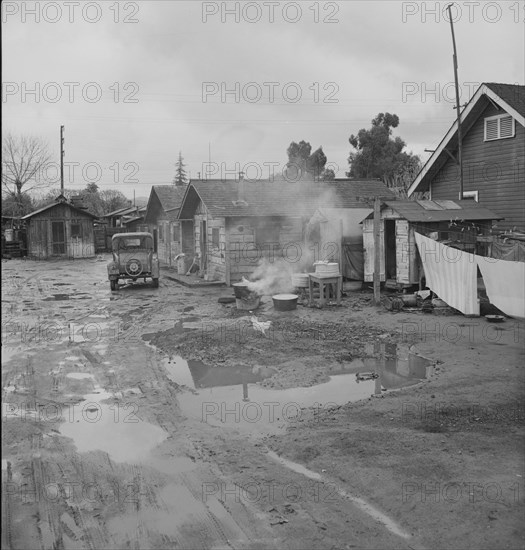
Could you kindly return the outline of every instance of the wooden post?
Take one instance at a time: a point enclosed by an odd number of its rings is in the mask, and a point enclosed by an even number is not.
[[[374,213],[373,222],[374,244],[374,270],[373,279],[374,301],[375,305],[380,305],[380,254],[381,250],[380,241],[380,200],[377,196],[374,200]]]
[[[339,253],[339,272],[342,277],[343,274],[343,221],[341,218],[339,221]]]

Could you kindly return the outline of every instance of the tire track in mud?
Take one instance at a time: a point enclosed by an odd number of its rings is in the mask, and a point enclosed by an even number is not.
[[[21,365],[28,406],[36,411],[39,403],[55,403],[60,406],[69,387],[65,372],[49,373],[49,360],[56,362],[61,354],[85,356],[85,366],[104,387],[116,394],[131,386],[140,386],[142,393],[140,397],[146,417],[166,431],[169,438],[155,451],[155,458],[150,464],[116,463],[106,453],[96,452],[77,453],[70,440],[58,434],[54,427],[59,422],[39,425],[42,434],[32,436],[28,455],[21,451],[15,469],[28,468],[25,478],[27,492],[38,495],[30,505],[21,504],[19,496],[9,498],[9,506],[4,514],[8,548],[36,547],[65,550],[72,548],[91,550],[129,547],[139,550],[147,548],[229,549],[266,548],[275,538],[270,529],[256,525],[262,516],[257,510],[242,503],[225,502],[216,495],[203,496],[203,483],[212,480],[226,480],[212,462],[203,459],[177,403],[178,387],[169,380],[157,354],[142,341],[128,337],[111,343],[107,355],[101,356],[91,342],[76,343],[75,348],[66,342],[40,349],[36,342],[25,342],[26,351],[36,351],[37,355]],[[135,336],[137,327],[150,330],[153,317],[158,325],[164,322],[167,303],[154,304],[153,308],[137,309],[137,300],[131,299],[127,309],[134,309],[129,335]],[[99,488],[95,504],[77,498],[67,491],[71,483]],[[28,536],[13,531],[13,512],[26,521]],[[191,462],[191,467],[179,472],[176,465],[181,457]],[[58,486],[58,493],[51,498],[44,496],[53,486]],[[121,315],[109,307],[109,322]],[[118,497],[110,488],[113,481],[117,485]],[[159,462],[165,463],[161,470],[155,469]],[[126,495],[118,493],[125,486]],[[83,310],[86,318],[92,312]],[[129,316],[124,308],[123,317]]]
[[[225,548],[248,548],[251,544],[251,540],[237,523],[228,510],[216,499],[210,502],[202,502],[202,484],[211,475],[196,471],[206,463],[194,460],[200,454],[180,428],[180,412],[176,403],[176,389],[167,378],[166,373],[157,360],[155,351],[143,344],[146,355],[147,374],[141,388],[146,398],[169,398],[172,402],[169,411],[154,411],[155,421],[169,434],[168,439],[175,438],[192,457],[196,469],[188,473],[169,473],[163,487],[155,487],[145,479],[144,466],[133,465],[133,477],[138,497],[132,516],[135,523],[135,541],[127,539],[128,544],[133,544],[137,548],[147,547],[148,542],[157,541],[166,547],[195,548],[216,548],[218,543]],[[230,538],[240,543],[230,543]],[[182,509],[180,503],[184,503]],[[177,518],[181,519],[179,524]]]

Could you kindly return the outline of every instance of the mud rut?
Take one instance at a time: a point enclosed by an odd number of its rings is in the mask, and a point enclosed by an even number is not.
[[[25,294],[12,292],[2,300],[8,303],[10,326],[3,343],[12,346],[15,354],[2,366],[3,398],[12,413],[3,418],[2,509],[2,549],[113,549],[180,548],[184,549],[317,548],[410,548],[415,546],[395,535],[343,497],[334,497],[329,481],[315,483],[269,458],[264,434],[256,433],[247,436],[232,429],[223,429],[183,417],[177,405],[177,394],[182,390],[168,379],[159,353],[144,343],[140,333],[166,329],[180,315],[170,303],[187,303],[193,293],[162,280],[160,290],[144,287],[111,294],[105,280],[94,283],[71,264],[76,281],[69,301],[48,298],[63,291],[63,268],[47,277],[25,274],[22,286]],[[168,437],[143,461],[118,462],[99,449],[79,453],[72,440],[60,435],[60,419],[39,414],[47,406],[59,406],[62,411],[80,401],[94,383],[113,395],[113,405],[123,405],[132,398],[140,404],[139,419],[163,428]],[[66,337],[49,341],[28,330],[22,338],[12,327],[20,323],[51,318],[61,323],[77,322],[120,321],[125,337],[75,343]],[[251,498],[239,488],[249,486],[259,488],[272,486],[278,490]],[[305,490],[299,500],[281,489],[291,483]],[[93,380],[71,381],[65,370],[80,370]],[[13,261],[3,278],[16,276],[18,267]],[[99,271],[104,264],[93,264],[91,268]],[[75,365],[68,364],[68,357],[75,357]],[[87,294],[90,298],[81,302],[79,297]],[[142,440],[133,442],[139,449]]]

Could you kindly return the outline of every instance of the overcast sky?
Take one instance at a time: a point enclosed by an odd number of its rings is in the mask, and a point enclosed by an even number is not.
[[[117,188],[129,197],[149,195],[151,184],[171,184],[179,150],[192,177],[219,166],[213,177],[231,177],[239,167],[251,179],[268,176],[271,165],[279,173],[286,163],[286,150],[291,141],[308,140],[314,149],[321,145],[338,177],[344,177],[350,147],[348,139],[380,112],[397,113],[401,122],[395,133],[406,141],[408,150],[427,158],[424,148],[434,149],[455,119],[451,33],[444,2],[352,1],[322,2],[206,2],[181,0],[113,2],[2,2],[3,42],[3,130],[18,135],[36,135],[48,141],[58,164],[60,126],[65,125],[66,187],[80,189],[93,180],[103,189]],[[460,89],[465,103],[481,82],[525,83],[524,1],[481,2],[455,2],[453,13],[458,52]],[[47,179],[57,179],[52,166]],[[206,168],[210,152],[213,168]]]

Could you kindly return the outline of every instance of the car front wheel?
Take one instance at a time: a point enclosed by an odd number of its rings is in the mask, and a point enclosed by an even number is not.
[[[116,280],[111,280],[110,283],[110,287],[112,291],[114,291],[118,289],[118,281]]]

